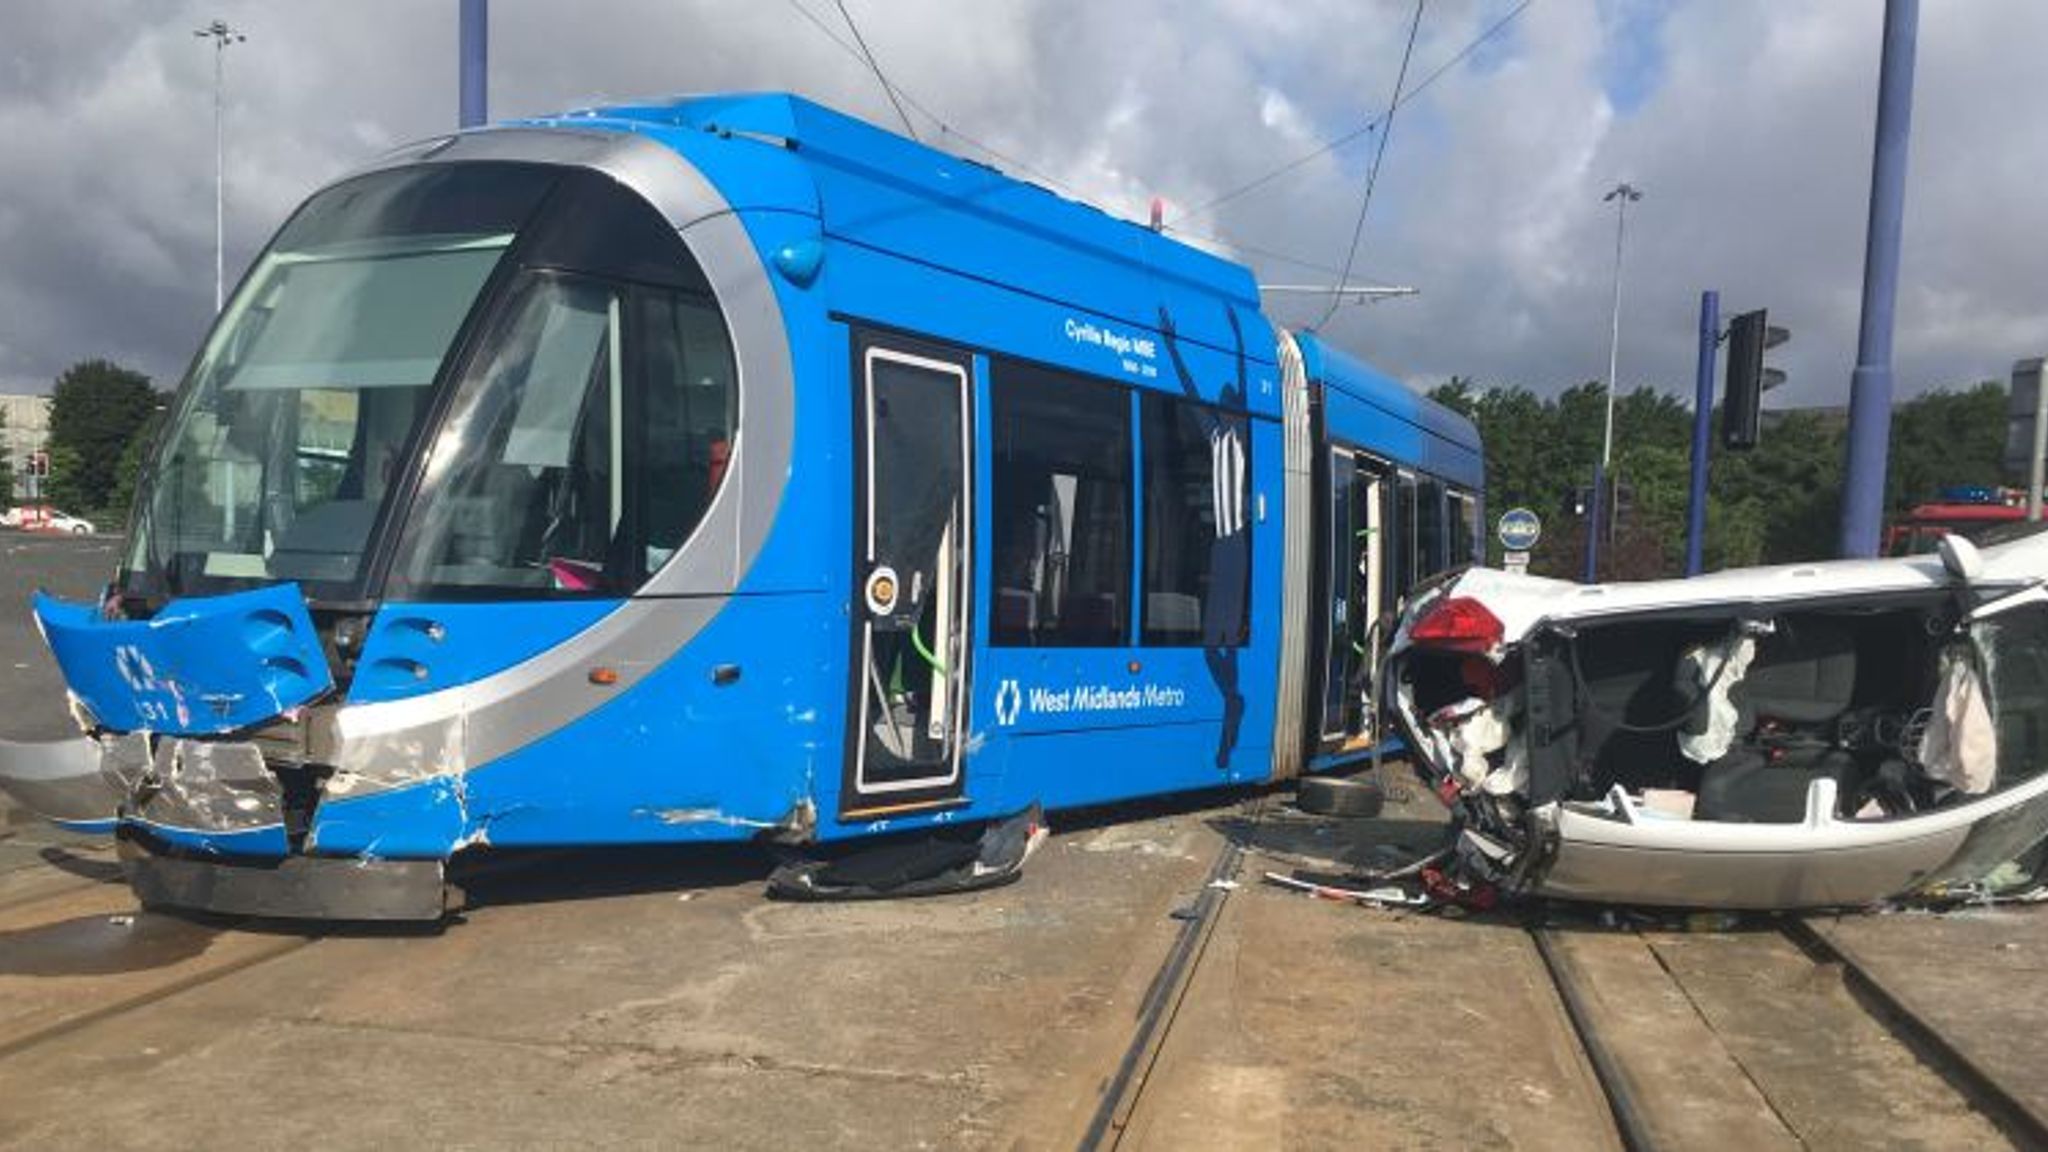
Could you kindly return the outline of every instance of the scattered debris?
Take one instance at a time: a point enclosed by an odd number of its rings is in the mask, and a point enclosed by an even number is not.
[[[1266,872],[1263,877],[1269,882],[1285,888],[1303,892],[1314,898],[1345,902],[1372,907],[1428,907],[1432,900],[1428,895],[1397,885],[1388,885],[1367,889],[1357,889],[1274,872]]]
[[[988,824],[976,839],[962,839],[950,830],[869,847],[828,859],[797,859],[778,867],[766,882],[770,897],[806,901],[863,900],[970,892],[1010,883],[1019,878],[1024,863],[1048,835],[1041,809],[1035,804],[1017,816]]]

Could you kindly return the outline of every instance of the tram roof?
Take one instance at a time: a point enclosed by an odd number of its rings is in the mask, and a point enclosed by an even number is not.
[[[1359,358],[1327,343],[1315,333],[1299,332],[1295,334],[1309,378],[1346,393],[1390,415],[1475,454],[1483,451],[1477,427],[1464,415],[1421,394]]]
[[[1163,302],[1172,307],[1183,330],[1218,331],[1193,313],[1217,314],[1196,301],[1221,301],[1248,322],[1260,312],[1256,279],[1244,266],[980,163],[941,151],[789,93],[741,93],[676,97],[669,101],[606,106],[524,121],[528,124],[643,133],[682,153],[719,187],[736,209],[782,210],[816,215],[828,234],[1054,299],[1072,299],[1079,283],[1093,299],[1082,303],[1149,327]],[[1270,363],[1275,352],[1253,341],[1246,354]]]

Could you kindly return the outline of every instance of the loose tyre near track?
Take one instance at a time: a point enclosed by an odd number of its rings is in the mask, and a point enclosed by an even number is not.
[[[1302,811],[1318,815],[1357,818],[1370,818],[1380,815],[1385,801],[1384,791],[1375,780],[1317,776],[1302,778],[1297,787],[1296,804]]]
[[[137,885],[162,904],[335,917],[438,916],[444,862],[463,847],[720,840],[822,841],[1298,774],[1358,760],[1382,739],[1370,685],[1393,603],[1419,578],[1474,557],[1481,451],[1471,425],[1312,337],[1275,330],[1244,267],[792,97],[743,95],[589,111],[465,133],[403,148],[310,197],[258,258],[191,366],[138,500],[128,550],[106,603],[35,606],[87,733],[62,745],[0,747],[0,786],[54,819],[119,830]]]

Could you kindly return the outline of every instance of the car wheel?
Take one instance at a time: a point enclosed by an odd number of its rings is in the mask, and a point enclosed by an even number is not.
[[[70,532],[74,534],[89,534],[90,528],[84,525],[76,525],[70,528]]]
[[[1385,795],[1377,781],[1368,779],[1325,777],[1308,777],[1300,780],[1297,786],[1296,804],[1302,811],[1317,815],[1354,818],[1378,817],[1383,808]]]

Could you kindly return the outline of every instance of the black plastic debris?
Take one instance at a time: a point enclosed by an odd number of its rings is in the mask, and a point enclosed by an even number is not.
[[[1000,886],[1019,879],[1023,865],[1047,833],[1041,810],[1036,804],[1018,815],[988,824],[975,839],[942,832],[865,848],[829,859],[798,859],[779,866],[767,880],[767,894],[775,898],[808,901],[887,899],[969,892]]]

